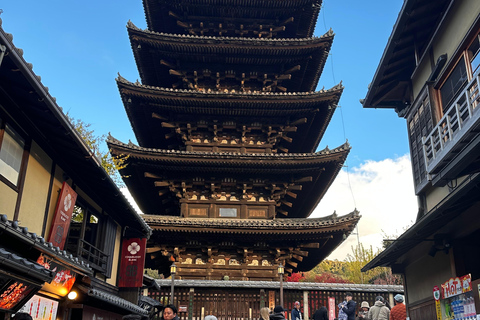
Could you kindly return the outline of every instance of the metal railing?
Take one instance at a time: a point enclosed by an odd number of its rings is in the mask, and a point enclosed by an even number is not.
[[[425,163],[428,172],[430,173],[435,165],[447,154],[446,149],[450,150],[454,145],[453,140],[457,141],[468,132],[472,129],[476,121],[472,121],[471,119],[479,116],[477,111],[480,104],[480,68],[471,80],[448,109],[440,120],[427,137],[423,137],[423,147]]]
[[[109,255],[106,254],[102,251],[89,243],[85,241],[80,239],[79,241],[80,251],[80,256],[84,259],[89,262],[92,267],[101,271],[104,272],[107,270],[107,267]]]

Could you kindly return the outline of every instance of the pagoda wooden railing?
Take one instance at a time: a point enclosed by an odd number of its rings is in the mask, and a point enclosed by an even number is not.
[[[429,174],[436,168],[444,157],[454,148],[459,146],[463,139],[467,134],[472,132],[477,125],[478,119],[480,115],[478,111],[480,103],[480,68],[474,75],[473,79],[470,81],[456,99],[447,110],[444,115],[427,137],[423,137],[423,145],[425,164]]]

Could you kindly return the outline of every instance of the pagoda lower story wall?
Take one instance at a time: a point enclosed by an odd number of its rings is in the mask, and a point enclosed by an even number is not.
[[[177,277],[181,279],[212,280],[254,280],[271,281],[278,280],[277,267],[275,266],[261,266],[241,264],[236,265],[207,263],[202,265],[196,264],[177,264]]]
[[[178,307],[180,320],[203,320],[206,315],[214,315],[220,320],[261,320],[260,309],[268,306],[272,311],[276,305],[280,305],[280,288],[258,288],[247,286],[244,281],[234,285],[231,281],[211,282],[211,286],[207,285],[208,281],[187,281],[190,285],[185,284],[179,285],[180,281],[175,280],[173,301],[171,301],[171,279],[160,280],[161,290],[150,292],[149,296],[165,305],[171,303]],[[297,289],[289,289],[286,282],[283,290],[284,308],[289,309],[286,320],[291,320],[291,314],[295,301],[300,301],[303,320],[313,319],[313,313],[322,306],[329,308],[334,307],[334,315],[338,314],[336,306],[345,299],[345,291],[351,291],[358,306],[363,301],[367,301],[370,305],[374,304],[376,296],[382,296],[393,305],[393,297],[398,293],[403,293],[401,286],[377,285],[358,285],[348,284],[341,286],[337,284],[318,284],[318,288],[311,288],[311,283],[297,283]],[[329,307],[329,299],[334,299],[334,304]],[[195,286],[195,282],[203,283],[201,287]],[[303,284],[308,284],[303,288]]]

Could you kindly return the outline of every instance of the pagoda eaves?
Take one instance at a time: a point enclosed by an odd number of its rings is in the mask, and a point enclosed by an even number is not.
[[[219,36],[226,35],[261,38],[278,37],[310,37],[313,33],[322,1],[318,0],[291,0],[279,1],[245,0],[197,0],[193,1],[175,0],[144,0],[143,3],[146,14],[148,29],[160,32],[186,34]]]
[[[152,215],[143,215],[145,220],[153,230],[147,261],[153,267],[158,258],[168,260],[171,256],[170,252],[177,252],[177,266],[183,274],[183,279],[195,278],[195,274],[189,273],[190,269],[197,269],[208,268],[212,269],[212,279],[221,279],[222,274],[236,275],[235,264],[229,260],[244,260],[242,268],[247,270],[247,274],[243,275],[239,272],[237,279],[249,278],[254,280],[256,271],[260,271],[261,277],[265,277],[265,272],[272,271],[274,278],[279,260],[283,260],[289,273],[309,270],[318,264],[352,232],[360,217],[359,212],[355,210],[349,214],[342,216],[334,214],[319,218],[263,220],[255,219],[246,221],[242,219],[211,219],[183,218]],[[221,256],[216,255],[211,252],[223,252]],[[186,243],[186,246],[178,246],[177,243]],[[233,270],[226,268],[228,264]]]
[[[224,37],[214,37],[166,34],[139,29],[129,22],[127,27],[133,51],[141,79],[143,84],[163,87],[186,88],[205,90],[210,88],[214,90],[222,90],[236,87],[238,91],[313,91],[317,84],[333,41],[334,34],[331,30],[321,37],[294,39],[259,39]]]
[[[193,142],[194,129],[205,125],[212,133],[215,125],[219,131],[218,136],[221,137],[221,132],[231,131],[236,140],[235,145],[230,144],[234,142],[230,138],[227,146],[218,141],[209,151],[229,151],[224,147],[229,147],[231,152],[238,152],[242,147],[254,153],[258,153],[266,148],[275,149],[279,153],[314,152],[318,145],[335,110],[343,89],[341,84],[331,89],[305,93],[279,93],[199,92],[191,90],[168,89],[135,84],[118,77],[117,83],[129,118],[140,146],[193,151],[195,147],[203,144]],[[275,130],[275,134],[270,134],[270,145],[253,145],[247,141],[242,142],[241,137],[246,135],[245,131],[251,132],[253,128],[259,126],[268,136],[268,130]],[[221,119],[228,116],[228,122]],[[205,118],[206,113],[210,116]]]
[[[126,165],[120,172],[126,184],[143,212],[153,214],[213,218],[222,217],[221,208],[235,208],[235,217],[247,218],[308,217],[326,192],[341,168],[350,150],[348,143],[333,150],[325,149],[316,153],[288,154],[251,154],[204,152],[191,152],[168,150],[148,149],[131,144],[124,144],[110,136],[107,142],[113,157],[125,157]]]

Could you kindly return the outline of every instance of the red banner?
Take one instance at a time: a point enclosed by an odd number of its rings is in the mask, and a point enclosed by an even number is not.
[[[124,239],[122,245],[122,249],[120,267],[119,280],[118,287],[142,287],[145,258],[146,248],[146,239],[136,238]]]
[[[62,186],[62,189],[56,206],[55,213],[49,236],[48,241],[53,243],[53,245],[58,247],[63,250],[68,232],[77,196],[77,194],[65,181]]]

